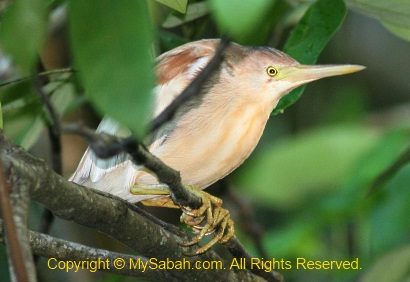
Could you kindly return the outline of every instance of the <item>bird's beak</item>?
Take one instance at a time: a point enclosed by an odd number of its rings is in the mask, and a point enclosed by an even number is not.
[[[356,65],[298,65],[294,66],[290,66],[284,69],[281,80],[287,80],[296,85],[300,85],[316,80],[326,77],[342,75],[359,71],[364,69],[364,66]]]

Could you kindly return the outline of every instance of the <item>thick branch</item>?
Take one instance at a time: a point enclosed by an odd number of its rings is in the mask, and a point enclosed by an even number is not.
[[[210,261],[221,261],[227,269],[223,270],[215,269],[211,271],[186,269],[180,270],[169,270],[174,277],[183,280],[189,277],[193,280],[210,281],[258,281],[262,279],[246,271],[239,271],[229,270],[229,263],[223,260],[211,250],[199,257],[186,257],[181,251],[188,252],[187,248],[180,247],[177,243],[188,239],[187,235],[181,237],[161,228],[148,219],[132,211],[125,202],[119,199],[115,200],[108,198],[96,193],[91,189],[69,182],[53,172],[43,161],[38,160],[21,149],[14,147],[4,136],[0,130],[0,157],[4,164],[6,173],[9,178],[20,179],[20,184],[29,188],[32,199],[42,204],[60,218],[71,220],[83,225],[94,228],[118,240],[130,248],[146,256],[156,258],[160,260],[170,259],[175,261],[184,259],[189,261],[194,265],[197,260]]]
[[[83,261],[93,262],[100,261],[104,262],[99,264],[97,269],[121,275],[133,276],[140,278],[153,280],[157,281],[166,279],[172,281],[176,279],[167,270],[154,270],[147,267],[143,273],[140,269],[131,269],[128,267],[121,268],[114,264],[115,259],[121,259],[129,265],[129,261],[146,263],[150,260],[145,257],[128,255],[109,251],[101,249],[93,248],[76,243],[60,239],[44,234],[32,231],[29,231],[29,235],[30,243],[33,253],[39,256],[51,258],[58,260],[66,260],[79,262]],[[3,241],[1,240],[4,235],[3,221],[0,218],[0,243]],[[93,264],[89,264],[84,267],[89,270],[92,270]],[[53,259],[52,263],[57,264]]]

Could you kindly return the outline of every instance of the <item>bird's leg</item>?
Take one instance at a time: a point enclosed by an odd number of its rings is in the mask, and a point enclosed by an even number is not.
[[[186,185],[185,187],[192,193],[202,199],[202,206],[199,208],[194,210],[187,207],[181,207],[183,213],[180,220],[194,229],[194,232],[198,234],[189,242],[179,244],[185,246],[191,246],[199,243],[202,238],[206,235],[213,234],[214,238],[210,242],[199,248],[193,253],[188,255],[198,255],[205,252],[218,242],[223,244],[229,241],[234,235],[234,224],[227,209],[222,208],[222,200],[209,194],[194,186]],[[206,223],[203,225],[199,225],[206,219]]]
[[[186,185],[185,187],[193,194],[200,198],[203,204],[197,209],[192,209],[186,206],[182,206],[180,207],[183,212],[181,218],[181,222],[183,222],[192,228],[197,235],[189,242],[179,244],[183,246],[191,246],[199,243],[205,235],[213,234],[214,238],[210,242],[199,248],[193,253],[188,255],[198,255],[204,253],[218,242],[223,244],[225,243],[234,236],[234,224],[227,209],[222,208],[222,200],[209,194],[194,186]],[[137,195],[170,195],[171,192],[166,184],[156,184],[152,185],[142,184],[138,184],[130,188],[130,193]],[[177,207],[170,198],[159,198],[157,199],[144,200],[141,202],[145,205],[167,207]],[[205,221],[207,222],[201,225]]]
[[[165,184],[136,184],[130,188],[130,192],[135,195],[156,195],[158,196],[167,195],[167,196],[171,194],[169,187]],[[171,208],[180,208],[178,205],[174,204],[170,197],[160,197],[158,198],[143,200],[140,202],[146,206],[151,206]]]
[[[130,187],[130,192],[135,195],[169,195],[170,193],[169,187],[165,184],[136,184],[136,185]]]

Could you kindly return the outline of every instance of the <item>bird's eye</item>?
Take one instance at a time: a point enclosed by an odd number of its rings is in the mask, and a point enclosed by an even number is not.
[[[274,67],[273,66],[269,66],[267,69],[267,74],[272,77],[276,76],[278,72],[278,70]]]

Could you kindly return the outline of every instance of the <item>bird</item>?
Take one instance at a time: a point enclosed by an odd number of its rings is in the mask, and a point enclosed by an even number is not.
[[[191,226],[198,235],[183,246],[189,246],[199,243],[204,236],[213,233],[215,238],[197,250],[194,254],[204,253],[216,243],[227,243],[234,235],[233,222],[227,210],[223,208],[221,200],[203,191],[207,187],[226,176],[242,164],[250,155],[260,140],[268,119],[282,97],[299,86],[326,77],[341,75],[355,72],[366,68],[359,65],[303,65],[285,53],[271,47],[257,46],[244,46],[231,42],[223,54],[223,60],[216,72],[202,85],[200,93],[182,105],[177,111],[173,119],[155,131],[147,145],[148,150],[167,165],[180,172],[182,183],[201,199],[204,206],[195,211],[184,206],[182,221]],[[76,170],[69,180],[79,184],[113,194],[133,203],[139,202],[150,205],[177,207],[169,198],[170,191],[165,184],[159,183],[155,175],[140,165],[134,164],[125,152],[108,159],[100,159],[88,147]],[[152,118],[157,117],[189,84],[201,71],[212,58],[220,42],[220,39],[204,39],[182,45],[160,55],[155,62],[156,84],[153,90],[154,100],[152,111]],[[132,132],[111,118],[103,118],[96,132],[128,138]]]

